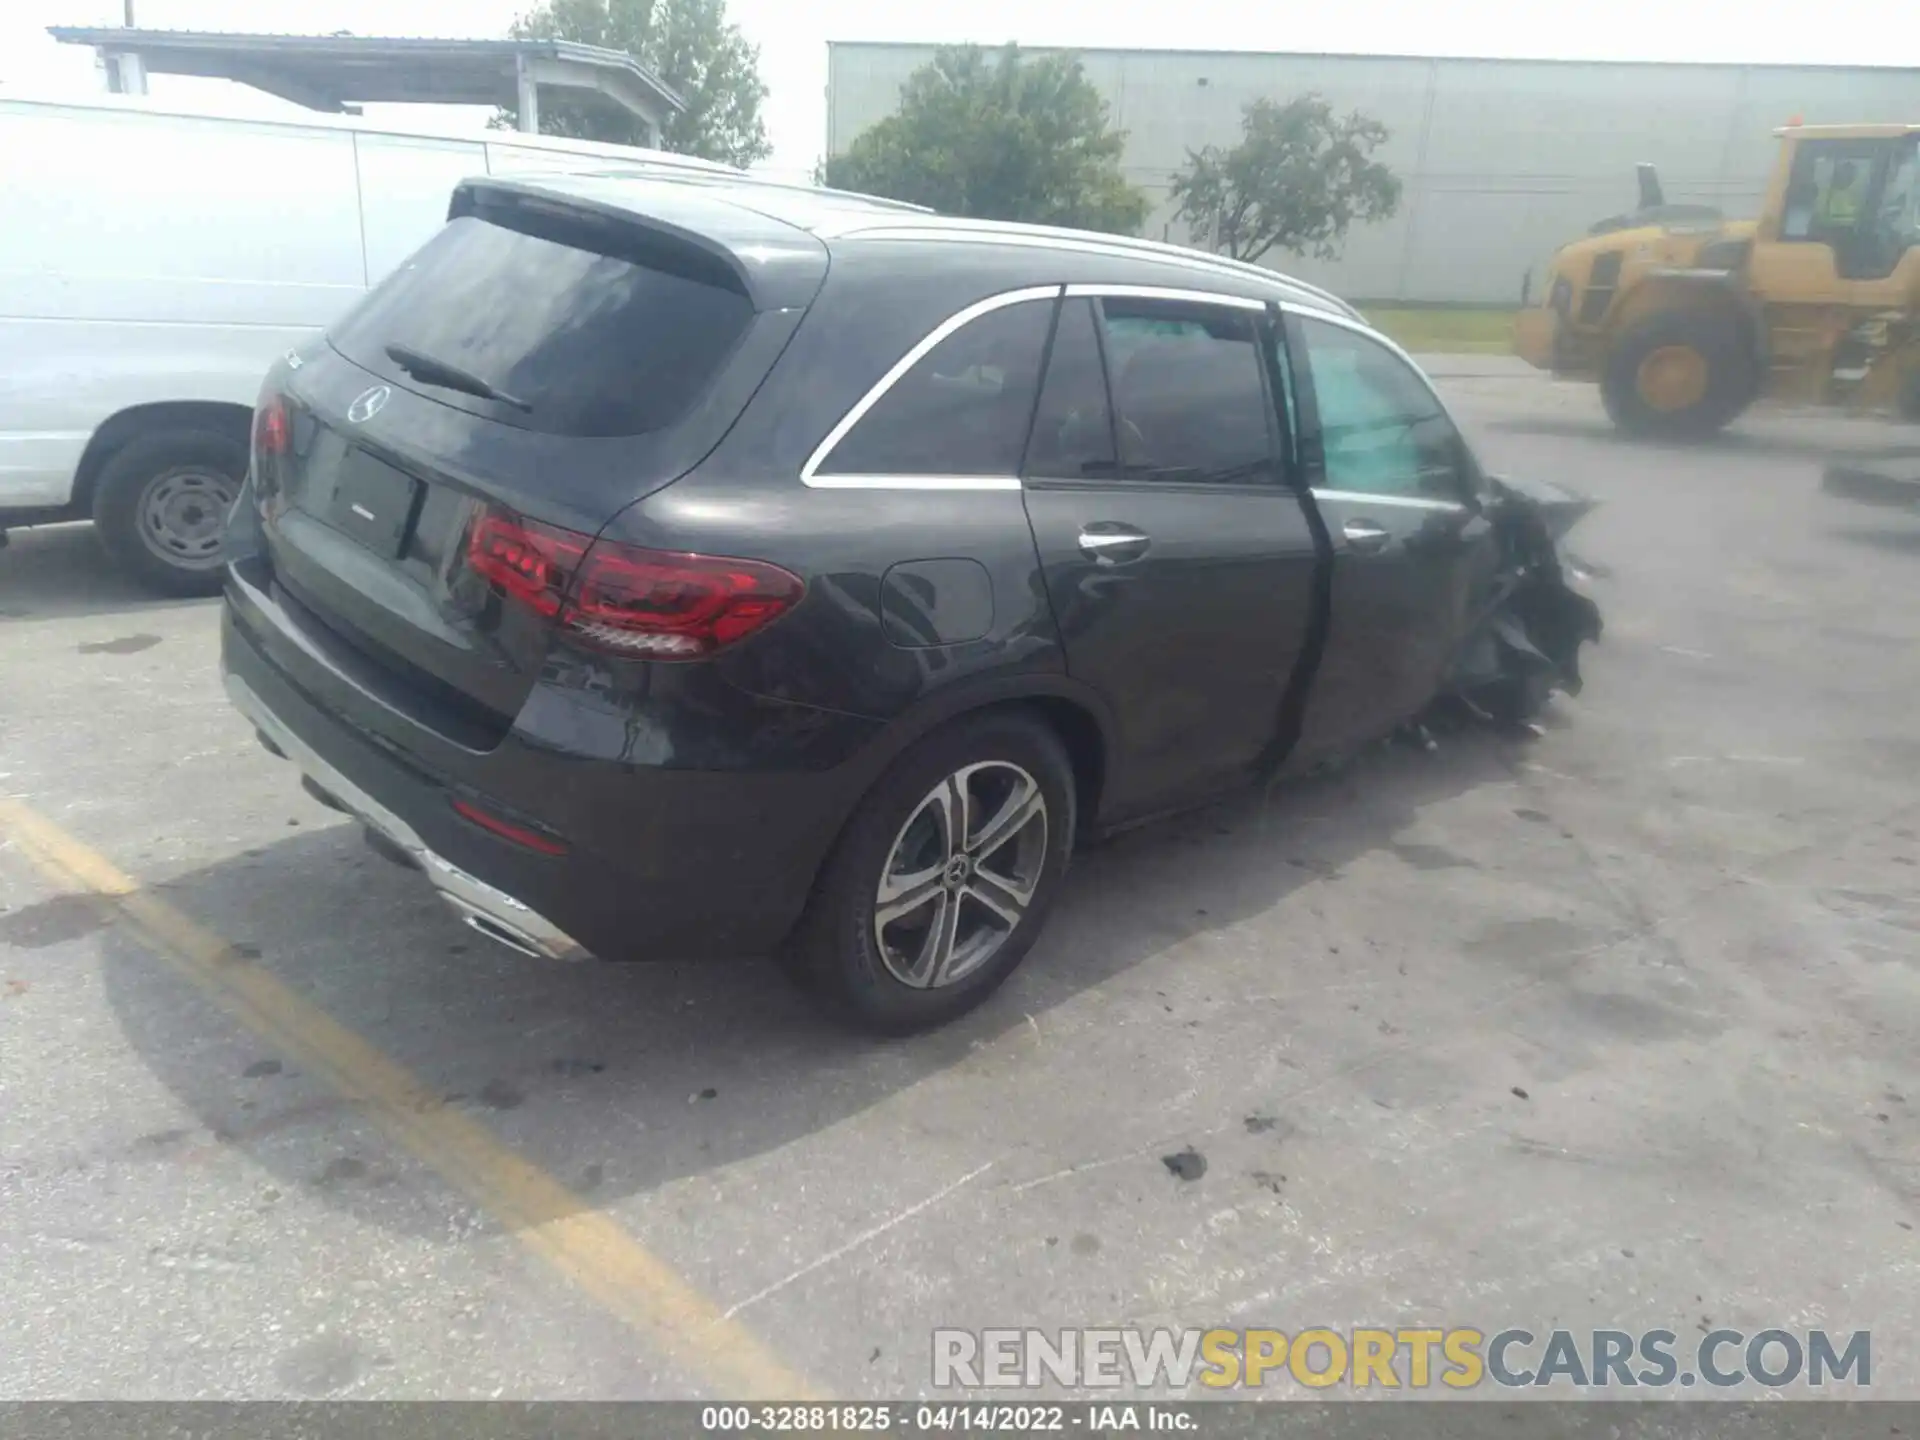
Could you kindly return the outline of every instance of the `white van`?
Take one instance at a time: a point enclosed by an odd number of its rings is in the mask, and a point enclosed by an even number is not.
[[[687,157],[515,132],[459,137],[319,115],[282,121],[219,117],[122,97],[61,101],[0,96],[0,544],[6,527],[92,517],[110,553],[151,586],[175,595],[216,591],[224,518],[244,476],[251,409],[270,361],[323,327],[439,229],[455,183],[470,176],[534,171],[640,169],[696,176],[738,172]]]

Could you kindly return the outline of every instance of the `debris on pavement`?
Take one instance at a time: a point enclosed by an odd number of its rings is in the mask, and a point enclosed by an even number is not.
[[[1207,1163],[1203,1155],[1190,1146],[1178,1152],[1162,1157],[1162,1162],[1171,1174],[1183,1181],[1196,1181],[1206,1173]]]

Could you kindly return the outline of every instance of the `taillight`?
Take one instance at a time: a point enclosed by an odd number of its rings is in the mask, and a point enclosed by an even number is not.
[[[286,402],[279,393],[267,389],[259,397],[253,417],[251,432],[251,469],[254,479],[256,505],[262,515],[270,518],[277,513],[283,481],[282,462],[291,450],[291,424]]]
[[[252,428],[252,445],[255,458],[267,457],[275,460],[285,455],[290,447],[290,422],[284,397],[269,391],[260,397],[254,414]]]
[[[564,593],[591,539],[568,531],[488,512],[478,518],[469,536],[468,561],[470,567],[510,596],[523,601],[541,615],[552,617],[559,613]]]
[[[566,626],[589,642],[620,653],[663,658],[689,658],[706,654],[739,640],[783,614],[802,596],[803,584],[789,572],[764,562],[658,552],[601,541],[589,551],[565,615]]]
[[[761,561],[649,550],[490,512],[480,517],[469,534],[468,565],[508,595],[557,620],[572,637],[599,649],[636,658],[691,659],[708,655],[753,633],[791,609],[805,591],[802,581],[784,569]]]

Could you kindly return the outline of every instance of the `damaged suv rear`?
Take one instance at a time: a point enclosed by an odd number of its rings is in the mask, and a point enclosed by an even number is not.
[[[417,867],[471,925],[534,955],[618,958],[780,953],[821,993],[868,1027],[902,1032],[948,1020],[983,1000],[1033,945],[1079,837],[1327,761],[1421,717],[1443,693],[1515,722],[1578,679],[1578,648],[1598,635],[1598,612],[1565,584],[1556,545],[1566,503],[1487,478],[1419,369],[1335,298],[1272,273],[1148,242],[930,216],[852,197],[739,182],[574,177],[462,186],[445,230],[317,344],[274,367],[256,410],[251,474],[232,523],[222,658],[230,697],[324,801],[360,817],[380,849]]]

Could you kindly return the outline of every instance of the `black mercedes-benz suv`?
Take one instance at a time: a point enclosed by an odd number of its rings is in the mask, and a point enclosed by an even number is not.
[[[536,956],[622,958],[777,952],[864,1024],[905,1031],[951,1018],[985,998],[1034,943],[1079,838],[1329,758],[1401,725],[1450,688],[1515,711],[1578,679],[1573,660],[1598,617],[1559,581],[1553,507],[1485,475],[1419,369],[1335,298],[1266,271],[1140,240],[952,219],[846,195],[737,181],[608,175],[462,185],[443,231],[320,340],[286,356],[267,377],[254,420],[251,474],[231,520],[222,659],[230,697],[319,798],[362,819],[377,847],[416,866],[473,927]]]

